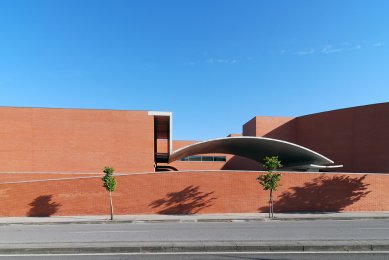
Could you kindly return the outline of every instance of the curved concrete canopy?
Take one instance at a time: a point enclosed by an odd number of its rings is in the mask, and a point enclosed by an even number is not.
[[[257,161],[261,161],[266,156],[270,156],[277,155],[285,167],[296,165],[307,165],[314,164],[318,165],[329,164],[333,164],[334,162],[328,158],[320,154],[302,146],[281,140],[261,137],[254,137],[240,136],[238,137],[229,137],[205,141],[186,146],[170,154],[169,161],[170,162],[189,156],[200,154],[205,154],[216,153],[237,155]]]

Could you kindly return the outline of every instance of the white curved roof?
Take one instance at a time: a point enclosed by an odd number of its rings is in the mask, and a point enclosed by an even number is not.
[[[300,164],[315,164],[319,165],[328,164],[333,164],[334,162],[328,158],[320,154],[305,147],[289,142],[281,140],[261,137],[238,136],[240,137],[229,137],[209,140],[192,144],[177,150],[170,154],[169,161],[170,162],[192,155],[213,153],[230,154],[241,156],[257,161],[261,161],[266,156],[278,156],[284,166]]]

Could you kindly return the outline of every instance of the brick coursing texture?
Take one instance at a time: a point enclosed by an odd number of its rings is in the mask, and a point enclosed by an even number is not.
[[[267,212],[268,192],[262,191],[256,180],[258,172],[205,172],[176,172],[118,176],[118,187],[113,196],[116,214],[177,214]],[[283,173],[282,180],[282,185],[275,194],[275,212],[367,211],[389,211],[389,198],[385,191],[389,185],[389,175],[381,174],[331,174],[309,173]],[[16,175],[10,174],[2,174],[2,180],[0,186],[0,216],[100,215],[107,215],[109,211],[108,197],[102,185],[101,176],[93,177],[84,175],[42,174],[17,174],[18,180],[40,180],[58,178],[80,178],[69,180],[59,180],[6,184],[4,180],[14,179]]]
[[[389,173],[389,140],[388,136],[389,128],[389,102],[385,103],[375,104],[323,112],[294,118],[280,117],[267,117],[259,116],[255,117],[243,126],[243,134],[247,135],[280,139],[298,144],[313,150],[331,159],[337,164],[341,164],[345,166],[339,170],[343,172]]]
[[[0,158],[1,172],[97,172],[107,165],[114,165],[117,171],[128,172],[144,172],[153,171],[154,153],[154,118],[145,111],[100,110],[33,108],[22,108],[0,107]]]

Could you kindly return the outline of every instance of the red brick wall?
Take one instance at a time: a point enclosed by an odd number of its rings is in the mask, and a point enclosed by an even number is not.
[[[243,136],[265,136],[271,138],[275,138],[280,139],[291,142],[296,142],[296,131],[294,122],[293,117],[280,117],[260,116],[256,116],[251,120],[243,126]]]
[[[389,173],[389,140],[388,136],[389,128],[389,103],[383,103],[324,112],[295,118],[271,117],[255,117],[243,126],[243,135],[253,135],[267,137],[289,141],[306,147],[324,155],[332,160],[337,164],[344,164],[342,171],[349,172],[382,172]]]
[[[256,131],[257,131],[256,120],[256,116],[249,121],[244,124],[242,128],[242,135],[245,136],[257,136]],[[274,130],[274,127],[273,128]]]
[[[373,105],[337,110],[299,117],[297,121],[297,143],[319,152],[338,163],[344,165],[341,171],[352,172],[385,172],[389,174],[389,103]]]
[[[118,171],[128,172],[133,171],[137,172],[153,170],[154,154],[154,137],[153,117],[147,115],[147,111],[128,111],[106,110],[20,108],[0,107],[0,158],[1,172],[92,172],[99,171],[106,165],[114,165]]]
[[[173,140],[173,149],[174,151],[184,147],[195,143],[199,142],[201,141],[189,140]]]
[[[205,172],[180,172],[158,173],[118,176],[118,186],[113,198],[116,214],[177,214],[267,212],[268,192],[262,191],[256,180],[259,172],[239,172],[223,171]],[[389,211],[389,197],[386,192],[389,185],[389,175],[381,174],[341,174],[299,173],[283,173],[282,185],[276,193],[275,206],[276,211],[289,212],[352,211]],[[100,177],[92,177],[79,179],[42,181],[46,178],[70,178],[66,175],[49,175],[29,174],[24,176],[19,174],[17,177],[19,181],[23,180],[30,181],[21,183],[7,184],[3,180],[0,184],[0,216],[37,216],[60,215],[92,215],[109,214],[109,203],[108,194],[101,185]],[[2,179],[12,179],[14,175],[2,174]],[[34,178],[41,182],[31,182]]]

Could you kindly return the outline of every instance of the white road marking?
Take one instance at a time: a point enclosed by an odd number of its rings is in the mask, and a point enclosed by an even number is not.
[[[389,228],[359,228],[357,229],[366,230],[388,230]]]
[[[146,252],[140,253],[89,253],[67,254],[0,254],[0,257],[5,256],[7,257],[12,256],[19,257],[42,256],[101,256],[109,256],[132,255],[200,255],[229,254],[240,255],[255,254],[264,255],[275,254],[273,255],[282,254],[373,254],[371,253],[378,254],[389,254],[389,251],[330,251],[332,252],[326,251],[308,251],[310,252],[304,251],[299,252],[287,251],[281,251],[275,252],[269,251],[267,252],[261,251],[257,252],[175,252],[155,253],[151,253]]]
[[[97,233],[146,233],[150,231],[130,231],[116,230],[118,231],[111,230],[107,230],[105,231],[79,231],[69,232],[67,233],[80,234],[85,234],[92,233],[90,234]]]

